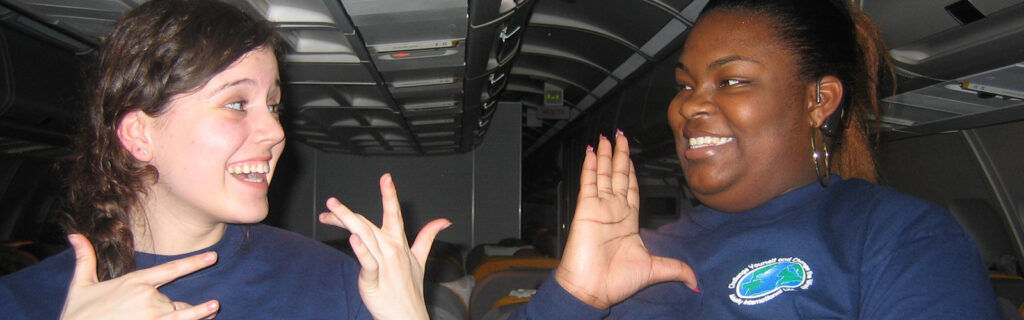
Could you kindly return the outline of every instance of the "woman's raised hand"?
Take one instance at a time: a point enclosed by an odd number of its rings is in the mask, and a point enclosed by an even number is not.
[[[380,178],[383,209],[383,218],[382,225],[379,229],[362,215],[354,213],[335,198],[328,199],[327,208],[331,211],[323,213],[319,216],[320,222],[344,228],[353,233],[349,240],[354,252],[362,267],[359,277],[359,289],[362,299],[375,319],[428,319],[423,293],[424,268],[430,249],[437,234],[452,224],[446,219],[435,219],[422,228],[410,249],[405,233],[400,205],[392,178],[388,173]]]
[[[681,281],[697,292],[696,276],[688,265],[675,259],[653,256],[646,249],[639,234],[639,189],[633,165],[630,159],[627,139],[619,131],[616,135],[614,149],[606,137],[600,137],[596,155],[589,146],[586,153],[580,178],[580,192],[566,247],[554,279],[571,294],[587,304],[600,309],[606,309],[650,285],[667,281]]]
[[[76,257],[75,268],[60,319],[209,319],[214,317],[219,309],[219,304],[215,299],[196,306],[181,302],[173,301],[158,291],[159,287],[178,278],[202,269],[214,264],[217,259],[216,252],[208,252],[165,263],[154,267],[135,271],[116,278],[100,282],[96,273],[96,257],[93,247],[87,238],[79,234],[72,234],[68,236]]]

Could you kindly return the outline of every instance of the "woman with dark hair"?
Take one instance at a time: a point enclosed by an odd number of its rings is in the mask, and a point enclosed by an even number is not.
[[[872,22],[848,1],[752,0],[710,0],[687,38],[674,74],[680,90],[668,107],[668,117],[687,184],[702,204],[659,230],[638,232],[638,189],[625,136],[617,132],[614,143],[601,136],[596,152],[586,151],[577,208],[562,263],[527,306],[518,310],[517,317],[659,319],[663,318],[752,319],[806,318],[917,319],[997,319],[1000,314],[979,253],[953,217],[940,207],[874,184],[877,179],[866,119],[877,118],[880,83],[891,77],[888,55]]]
[[[281,93],[273,28],[265,21],[256,20],[234,6],[214,0],[152,0],[131,11],[120,20],[101,50],[86,101],[88,109],[70,169],[67,228],[72,249],[0,280],[0,305],[5,317],[20,319],[128,319],[273,318],[427,318],[422,293],[423,266],[434,236],[450,223],[440,219],[425,226],[411,250],[406,240],[394,185],[388,174],[380,182],[384,205],[384,226],[380,229],[331,198],[319,220],[352,230],[351,244],[362,266],[340,252],[318,242],[287,231],[259,224],[268,214],[267,190],[284,146],[284,133],[279,121]],[[394,259],[383,263],[376,256]]]

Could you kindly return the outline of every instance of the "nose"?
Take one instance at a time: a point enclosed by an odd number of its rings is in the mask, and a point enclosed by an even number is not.
[[[697,87],[688,95],[681,97],[682,101],[679,102],[683,105],[679,109],[680,115],[689,120],[692,120],[712,115],[716,109],[715,104],[712,99],[713,95],[713,89]]]
[[[277,115],[269,111],[269,108],[264,106],[261,111],[253,113],[255,117],[252,129],[253,131],[253,136],[258,143],[262,144],[275,145],[284,140],[285,134]]]

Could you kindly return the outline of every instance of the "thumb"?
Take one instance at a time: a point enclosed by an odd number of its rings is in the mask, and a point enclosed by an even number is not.
[[[651,282],[647,285],[652,285],[658,283],[670,281],[677,281],[682,282],[692,290],[699,293],[698,284],[695,273],[689,265],[681,261],[674,259],[655,256],[652,261]]]
[[[73,249],[75,256],[75,266],[73,276],[71,283],[71,287],[90,285],[98,282],[96,270],[96,257],[93,247],[87,238],[80,234],[69,234],[68,239]]]
[[[430,222],[421,229],[416,238],[410,250],[416,258],[421,268],[425,268],[425,264],[427,260],[429,253],[435,238],[438,233],[452,225],[450,221],[446,219],[437,219]]]

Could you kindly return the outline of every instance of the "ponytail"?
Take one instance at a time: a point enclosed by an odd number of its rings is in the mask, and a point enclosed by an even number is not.
[[[860,52],[858,73],[852,78],[855,82],[850,93],[849,118],[840,144],[836,145],[831,171],[845,178],[857,178],[877,183],[878,177],[873,146],[879,142],[879,134],[875,132],[873,139],[869,139],[868,133],[872,125],[878,123],[880,118],[879,100],[882,88],[892,87],[896,80],[890,55],[875,24],[863,11],[851,6],[849,10],[854,26],[856,43]]]

